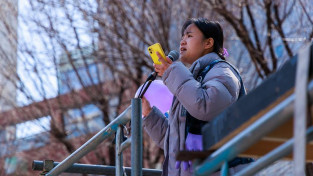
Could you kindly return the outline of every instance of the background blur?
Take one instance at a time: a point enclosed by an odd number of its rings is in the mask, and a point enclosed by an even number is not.
[[[111,121],[128,106],[136,90],[152,70],[152,61],[147,52],[147,46],[159,42],[167,54],[170,50],[178,50],[181,36],[181,27],[185,20],[191,17],[204,17],[220,22],[224,30],[224,47],[228,49],[229,55],[228,60],[239,68],[248,91],[250,91],[281,67],[285,61],[295,55],[301,46],[313,39],[313,3],[309,0],[230,0],[226,1],[196,0],[47,0],[0,0],[0,175],[17,175],[21,176],[40,175],[30,169],[33,160],[51,159],[55,161],[61,161]],[[115,165],[115,146],[108,139],[94,151],[81,159],[80,163],[111,165]],[[163,152],[144,133],[144,167],[160,169],[163,161]],[[292,162],[279,162],[259,174],[262,175],[278,175],[291,174]],[[124,166],[130,166],[130,148],[124,154]]]

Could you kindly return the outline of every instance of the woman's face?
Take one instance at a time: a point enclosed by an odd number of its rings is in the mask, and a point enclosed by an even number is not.
[[[180,43],[180,58],[183,63],[187,64],[191,64],[199,58],[204,55],[212,51],[212,47],[208,49],[208,39],[204,39],[204,37],[202,33],[195,24],[190,24],[185,30]]]

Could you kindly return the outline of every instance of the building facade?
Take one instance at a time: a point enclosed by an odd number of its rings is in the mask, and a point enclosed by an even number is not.
[[[7,1],[5,0],[0,0],[0,74],[0,112],[10,109],[16,105],[16,87],[15,89],[16,76],[11,75],[16,75],[17,71],[17,38],[18,16],[18,0]]]

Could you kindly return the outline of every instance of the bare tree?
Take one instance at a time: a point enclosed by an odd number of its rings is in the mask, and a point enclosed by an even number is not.
[[[24,1],[23,5],[26,10],[19,11],[19,27],[18,54],[19,72],[13,69],[8,73],[3,71],[2,75],[13,84],[18,93],[20,102],[16,105],[12,102],[12,109],[1,114],[1,125],[10,126],[16,128],[16,124],[46,116],[50,117],[50,125],[37,123],[50,132],[36,136],[37,140],[45,137],[50,138],[43,148],[26,152],[16,153],[20,147],[15,146],[17,138],[11,141],[12,147],[5,157],[18,156],[23,158],[30,163],[34,159],[46,159],[61,160],[83,143],[90,137],[87,116],[83,109],[86,104],[94,104],[101,112],[105,126],[128,105],[135,91],[144,79],[143,75],[151,71],[152,67],[152,62],[147,53],[146,48],[156,42],[160,42],[167,54],[172,49],[177,48],[180,35],[176,32],[179,25],[188,17],[187,13],[178,15],[186,4],[179,1],[114,1],[89,1]],[[83,158],[81,162],[85,163],[114,165],[114,147],[110,141],[106,141],[104,146]],[[163,158],[162,152],[144,135],[146,139],[144,146],[145,159],[144,166],[153,168],[159,166]],[[84,128],[76,130],[87,130],[80,138],[69,138],[75,132],[68,129],[68,121],[75,121],[75,117],[68,112],[75,107],[80,113]],[[129,160],[125,159],[125,165],[130,165]],[[46,151],[56,150],[48,155]],[[15,64],[10,64],[10,68],[14,68]],[[39,143],[33,143],[34,148]],[[125,153],[126,157],[130,155]]]
[[[23,1],[19,12],[14,15],[19,17],[19,35],[8,36],[13,48],[15,44],[18,55],[18,62],[11,60],[3,46],[0,47],[1,58],[6,64],[0,72],[1,77],[11,84],[18,93],[18,101],[1,95],[13,109],[0,113],[0,133],[2,146],[6,146],[7,157],[20,156],[30,163],[34,159],[48,159],[61,160],[91,137],[94,132],[89,123],[90,118],[84,107],[89,104],[93,104],[101,112],[102,122],[105,126],[128,106],[135,91],[143,81],[145,77],[152,69],[152,62],[146,50],[149,45],[159,42],[167,54],[170,50],[178,48],[181,35],[179,30],[186,18],[202,16],[221,21],[224,28],[226,41],[225,45],[231,48],[234,41],[240,41],[236,49],[241,48],[232,57],[243,72],[253,72],[258,74],[245,77],[246,81],[255,84],[277,70],[286,58],[294,55],[303,42],[311,40],[313,33],[309,0],[293,1],[256,1],[248,0],[223,2],[218,0],[214,1],[164,0],[159,1],[131,0],[118,0],[114,1],[98,0],[76,1],[38,0]],[[18,152],[19,148],[16,144],[19,140],[14,133],[18,124],[31,120],[49,116],[49,126],[37,120],[39,125],[46,129],[44,133],[35,137],[37,141],[32,143],[34,147],[47,138],[49,139],[44,147],[33,149],[26,152]],[[98,149],[84,157],[81,162],[96,164],[107,164],[114,165],[114,147],[110,141],[106,141]],[[144,134],[144,166],[152,168],[159,167],[163,158],[162,152]],[[13,34],[15,29],[4,19],[5,15],[1,15],[2,23],[1,27]],[[11,128],[13,132],[11,143],[6,140]],[[300,25],[290,29],[290,22],[298,21]],[[129,153],[125,152],[125,165],[130,165],[128,161]],[[80,137],[72,138],[77,132]],[[291,42],[292,38],[301,42]],[[252,63],[256,68],[248,67]],[[58,152],[46,154],[53,150]],[[70,124],[75,127],[69,129]],[[78,113],[79,118],[74,114]]]
[[[278,66],[283,63],[279,61],[293,56],[304,41],[310,41],[312,38],[312,20],[307,10],[310,9],[311,3],[303,0],[297,1],[288,1],[288,2],[276,0],[276,1],[265,0],[261,1],[246,0],[236,1],[217,1],[204,1],[208,8],[211,9],[222,17],[229,24],[236,34],[249,54],[251,60],[259,77],[263,79],[277,70]]]

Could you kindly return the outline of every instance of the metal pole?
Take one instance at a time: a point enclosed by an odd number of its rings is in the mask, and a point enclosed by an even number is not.
[[[142,176],[142,118],[141,99],[139,98],[133,98],[131,102],[132,109],[131,124],[131,134],[132,138],[131,151],[131,162],[132,170],[131,175],[134,176]]]
[[[116,131],[118,126],[121,125],[126,124],[130,119],[131,106],[130,106],[114,120],[103,129],[95,135],[78,149],[69,156],[58,165],[54,168],[48,173],[47,172],[46,176],[54,176],[58,175],[64,171],[88,153],[93,150],[102,142],[110,136]]]
[[[221,171],[221,176],[228,176],[229,174],[229,170],[228,163],[226,160],[222,166]]]
[[[294,118],[294,126],[293,130],[294,134],[294,138],[295,140],[293,153],[295,166],[294,169],[294,175],[305,175],[305,169],[306,143],[305,136],[307,121],[307,111],[308,113],[307,105],[308,101],[307,100],[307,88],[309,73],[310,59],[310,55],[311,47],[308,43],[304,48],[300,50],[298,55],[296,75],[295,91],[296,99],[295,97]]]
[[[95,165],[85,164],[81,164],[75,163],[63,172],[68,173],[75,173],[90,174],[99,175],[114,176],[117,174],[115,173],[116,169],[115,166]],[[161,176],[162,172],[161,170],[153,169],[143,169],[143,176]],[[44,167],[44,162],[42,161],[38,161],[34,160],[32,166],[32,170],[37,171],[43,171]],[[129,176],[130,176],[132,168],[128,167],[124,167],[125,171],[125,173]],[[53,163],[54,167],[58,165],[59,163],[60,162],[55,162]]]
[[[122,137],[123,137],[121,132],[122,128],[120,125],[117,130],[116,137],[116,151],[115,149],[116,158],[115,162],[116,168],[116,176],[123,176],[123,157],[122,153],[119,152],[121,145]]]
[[[121,153],[127,148],[131,145],[131,137],[129,138],[121,144],[120,148],[119,149],[118,153]]]
[[[256,161],[252,163],[247,167],[245,168],[235,175],[236,176],[248,176],[253,175],[260,170],[268,166],[272,163],[288,155],[292,152],[293,146],[295,140],[293,139],[291,139],[286,142],[270,152],[266,155],[260,158]],[[311,141],[313,138],[313,126],[306,131],[307,138],[307,142]]]
[[[254,123],[240,133],[212,154],[200,165],[195,167],[194,175],[199,176],[205,176],[213,172],[222,166],[222,162],[226,160],[230,160],[234,158],[239,154],[247,149],[253,144],[259,140],[264,136],[292,117],[293,113],[294,101],[295,97],[294,93],[287,98],[279,104],[264,115]],[[310,95],[313,95],[313,81],[311,81],[309,85]]]

